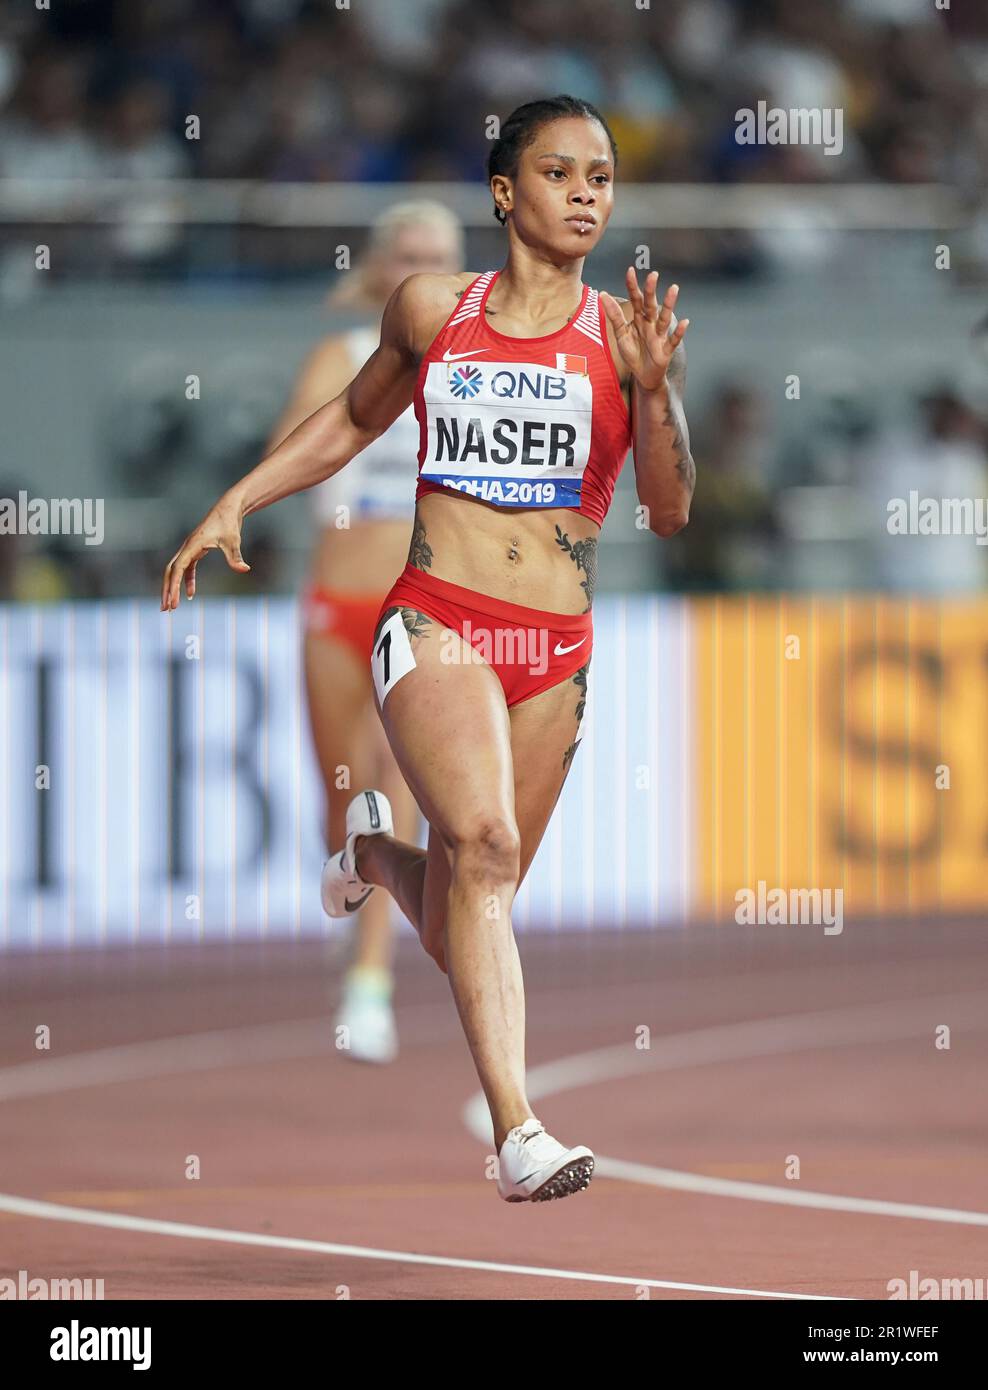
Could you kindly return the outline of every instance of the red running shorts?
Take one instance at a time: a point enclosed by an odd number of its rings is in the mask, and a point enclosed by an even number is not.
[[[407,565],[380,606],[377,622],[389,608],[411,607],[461,636],[498,675],[509,709],[569,679],[590,660],[593,636],[592,613],[560,614],[513,604],[451,583]],[[416,665],[400,615],[394,614],[378,631],[371,665],[381,705],[392,687]]]

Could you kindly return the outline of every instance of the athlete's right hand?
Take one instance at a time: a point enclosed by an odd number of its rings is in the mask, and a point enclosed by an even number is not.
[[[240,546],[243,515],[240,507],[226,499],[221,499],[187,538],[168,564],[164,573],[161,598],[161,611],[174,610],[178,605],[183,579],[187,596],[191,600],[195,593],[197,563],[210,550],[220,548],[230,567],[239,573],[247,573],[251,568],[243,559]]]

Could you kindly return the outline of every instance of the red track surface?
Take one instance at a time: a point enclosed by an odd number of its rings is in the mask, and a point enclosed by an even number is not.
[[[444,977],[409,940],[400,957],[398,1005],[403,1054],[392,1068],[359,1067],[334,1050],[329,1011],[341,965],[341,952],[313,943],[113,951],[6,959],[0,1019],[0,1192],[76,1207],[262,1235],[557,1270],[758,1291],[885,1299],[892,1278],[988,1277],[988,1225],[782,1205],[597,1176],[587,1193],[546,1205],[505,1205],[484,1175],[485,1147],[466,1131],[461,1111],[478,1086]],[[604,1047],[628,1050],[627,1076],[579,1083],[534,1105],[552,1132],[613,1158],[742,1182],[988,1213],[984,1068],[988,1038],[988,941],[979,926],[851,926],[831,940],[813,926],[528,937],[521,943],[528,993],[530,1067]],[[0,1275],[104,1278],[106,1298],[336,1298],[344,1285],[352,1298],[634,1298],[635,1285],[411,1264],[398,1259],[251,1246],[0,1213]],[[748,1021],[751,1032],[674,1041],[674,1036]],[[737,1296],[652,1287],[652,1298]],[[181,1036],[138,1059],[120,1047]],[[84,1085],[75,1057],[102,1048]],[[51,1052],[35,1051],[35,1028],[51,1027]],[[949,1051],[933,1046],[938,1024],[953,1027]],[[800,1181],[785,1180],[788,1155],[800,1156]],[[201,1160],[200,1180],[185,1178],[186,1156]],[[647,1053],[634,1047],[641,1024],[652,1032]],[[120,1080],[128,1059],[142,1074]],[[198,1035],[237,1028],[234,1039]],[[766,1031],[759,1020],[790,1019]]]

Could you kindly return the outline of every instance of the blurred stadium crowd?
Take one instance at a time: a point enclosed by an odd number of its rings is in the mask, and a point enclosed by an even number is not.
[[[177,177],[376,181],[477,179],[485,160],[484,119],[540,92],[573,91],[597,104],[612,122],[620,150],[622,178],[642,181],[823,180],[980,183],[988,160],[988,6],[960,2],[941,12],[931,0],[653,0],[651,15],[619,0],[355,0],[341,11],[332,0],[60,0],[48,10],[8,5],[0,14],[0,174],[9,177]],[[761,98],[780,107],[842,107],[846,114],[844,155],[834,160],[815,147],[737,145],[733,112]],[[185,120],[192,113],[201,120],[201,139],[185,139]]]
[[[988,166],[988,4],[967,2],[938,11],[933,0],[654,0],[648,17],[630,0],[353,0],[345,10],[330,0],[59,0],[46,12],[28,4],[0,8],[0,196],[3,180],[173,179],[396,184],[396,199],[420,181],[484,182],[485,120],[535,95],[569,90],[598,104],[613,126],[626,182],[943,185],[959,190],[972,213],[965,247],[972,263],[988,266],[988,217],[977,218]],[[888,537],[886,502],[909,494],[983,498],[988,490],[988,395],[972,391],[940,363],[932,340],[924,366],[911,377],[894,364],[871,387],[820,389],[797,431],[782,429],[778,401],[763,381],[715,366],[690,414],[699,483],[690,528],[661,547],[648,546],[647,574],[614,566],[618,585],[684,591],[875,588],[930,594],[981,591],[987,584],[988,549],[969,538]],[[60,247],[61,268],[116,279],[123,264],[140,278],[254,273],[263,285],[288,272],[308,272],[315,304],[325,291],[332,250],[323,228],[277,229],[277,247],[257,255],[258,229],[153,227],[138,202],[113,234],[80,226]],[[804,224],[798,244],[791,227],[734,232],[673,230],[655,238],[661,263],[690,278],[725,276],[737,283],[784,263],[825,301],[833,276],[887,259],[893,234],[867,243],[833,232],[828,264],[816,253],[829,231]],[[154,478],[171,507],[175,539],[221,482],[215,458],[249,467],[271,423],[259,405],[231,447],[199,455],[178,403],[150,389],[120,414],[147,423],[147,443],[106,464],[107,477]],[[0,599],[39,600],[153,591],[162,557],[152,545],[98,553],[38,537],[5,537],[0,545]],[[737,144],[734,111],[762,100],[783,107],[842,107],[845,149],[838,159],[813,146]],[[286,592],[298,582],[304,555],[278,518],[252,528],[249,580],[214,570],[210,592]],[[34,276],[33,237],[10,220],[0,243],[0,298],[15,301]],[[931,236],[923,232],[918,304],[941,290],[929,268]],[[721,312],[751,319],[756,307],[727,286]],[[987,318],[969,356],[988,384]],[[619,282],[624,250],[617,245],[595,283]],[[30,485],[14,455],[0,497]],[[640,535],[614,515],[608,525],[614,549]],[[494,224],[479,236],[472,264],[487,264]],[[198,479],[201,500],[176,499],[182,477]],[[963,338],[985,312],[972,302]],[[186,139],[188,116],[199,117],[199,139]],[[848,375],[862,365],[849,344]],[[907,258],[900,283],[916,276]],[[621,485],[633,498],[630,467]]]

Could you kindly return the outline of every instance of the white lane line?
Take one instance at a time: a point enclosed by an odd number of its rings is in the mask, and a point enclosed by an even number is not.
[[[0,1103],[66,1091],[217,1068],[308,1057],[337,1051],[327,1014],[309,1018],[192,1033],[83,1051],[60,1058],[44,1057],[0,1069]],[[405,1029],[413,1037],[436,1038],[436,1005],[424,1003],[404,1007],[402,1017],[413,1022]],[[428,1020],[428,1032],[423,1025]]]
[[[830,1296],[758,1290],[658,1280],[645,1277],[618,1276],[548,1267],[529,1266],[372,1248],[299,1238],[274,1236],[173,1222],[66,1206],[0,1193],[0,1210],[28,1217],[180,1238],[406,1264],[634,1287],[801,1301],[831,1301]]]
[[[292,1059],[335,1050],[325,1017],[197,1033],[85,1051],[62,1058],[45,1058],[0,1069],[0,1102],[95,1086],[252,1063]]]
[[[638,1052],[628,1042],[534,1068],[529,1075],[529,1095],[538,1099],[580,1086],[656,1071],[818,1048],[919,1036],[933,1028],[914,1015],[922,1007],[941,1021],[948,1009],[955,1026],[970,1017],[973,1027],[985,1026],[984,994],[967,993],[721,1026],[660,1038],[656,1052]],[[328,1049],[323,1018],[194,1034],[96,1050],[64,1059],[48,1059],[0,1070],[0,1101],[168,1074],[301,1056]],[[826,1301],[831,1297],[611,1276],[386,1251],[187,1225],[43,1202],[10,1194],[0,1194],[0,1210],[34,1217],[150,1233],[440,1266],[727,1295]],[[598,1157],[599,1173],[621,1180],[712,1195],[987,1226],[988,1214],[811,1193],[716,1178]],[[474,1096],[463,1111],[467,1126],[475,1136],[489,1143],[489,1122],[482,1096]],[[904,1004],[915,1011],[907,1024],[900,1017]]]
[[[0,1102],[85,1088],[223,1067],[295,1058],[332,1050],[323,1016],[317,1018],[193,1034],[92,1050],[62,1059],[45,1058],[0,1070]],[[829,1295],[811,1295],[581,1273],[420,1256],[399,1252],[375,1252],[356,1247],[217,1230],[37,1201],[14,1194],[0,1194],[0,1210],[40,1218],[182,1237],[223,1240],[381,1259],[392,1258],[408,1262],[624,1284],[691,1292],[767,1298],[827,1300]],[[432,1004],[412,1012],[434,1012]]]
[[[781,1188],[773,1185],[715,1178],[614,1159],[598,1158],[597,1167],[599,1175],[629,1182],[696,1193],[701,1195],[727,1197],[790,1206],[842,1212],[897,1217],[915,1220],[974,1226],[988,1226],[988,1214],[949,1208]]]
[[[697,1066],[823,1048],[885,1042],[928,1035],[932,1042],[934,1026],[949,1019],[954,1027],[985,1028],[988,1021],[985,992],[897,1001],[891,1003],[720,1026],[658,1038],[650,1051],[637,1051],[634,1040],[551,1062],[529,1070],[527,1089],[530,1100],[539,1100],[588,1085]],[[988,1213],[926,1205],[847,1196],[726,1179],[597,1156],[597,1174],[623,1181],[701,1194],[822,1210],[839,1211],[981,1227],[988,1226]],[[490,1119],[483,1093],[477,1092],[465,1105],[461,1116],[470,1134],[490,1147],[492,1143]],[[909,1020],[901,1017],[904,1005],[913,1012]]]

